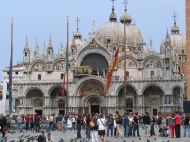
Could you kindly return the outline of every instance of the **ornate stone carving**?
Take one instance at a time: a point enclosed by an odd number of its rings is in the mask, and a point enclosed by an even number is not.
[[[147,59],[144,63],[144,67],[147,68],[154,68],[161,67],[161,64],[159,60],[155,58],[151,58]]]

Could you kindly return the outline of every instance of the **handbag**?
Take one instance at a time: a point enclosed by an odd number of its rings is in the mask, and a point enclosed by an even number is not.
[[[8,127],[6,126],[4,126],[2,130],[4,132],[8,131]]]

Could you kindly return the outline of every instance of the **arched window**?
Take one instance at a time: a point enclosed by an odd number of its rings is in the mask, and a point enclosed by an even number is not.
[[[65,104],[63,100],[59,100],[58,103],[59,110],[60,109],[64,109],[65,108]]]
[[[41,74],[38,74],[38,80],[41,80]]]
[[[25,58],[27,56],[27,52],[25,52]]]
[[[133,108],[133,103],[131,99],[127,99],[126,102],[126,108],[129,109]]]
[[[64,74],[62,72],[61,77],[62,80],[64,78]]]
[[[43,101],[40,99],[35,99],[33,102],[33,106],[38,107],[43,107]]]
[[[153,79],[154,75],[154,71],[151,71],[150,74],[151,79]]]

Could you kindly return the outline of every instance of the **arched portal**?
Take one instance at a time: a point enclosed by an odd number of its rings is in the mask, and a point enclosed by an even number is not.
[[[164,93],[161,88],[160,88],[157,86],[150,86],[146,88],[143,93],[144,95],[144,108],[145,112],[149,112],[152,115],[157,115],[157,114],[160,110],[160,106],[164,104]]]
[[[25,105],[29,107],[31,109],[27,110],[31,112],[26,112],[29,113],[36,112],[40,115],[44,114],[43,113],[43,108],[44,102],[43,93],[38,88],[34,88],[30,90],[26,93],[26,100]]]
[[[81,66],[90,66],[92,69],[92,74],[94,75],[98,75],[103,76],[105,72],[108,68],[109,66],[108,62],[106,58],[100,54],[96,53],[92,53],[94,54],[90,54],[85,57],[81,63]]]
[[[99,99],[96,97],[92,97],[87,100],[87,104],[89,107],[89,112],[94,113],[100,113],[100,107],[101,103]]]
[[[126,111],[133,112],[136,107],[136,105],[135,105],[137,101],[137,94],[134,88],[132,87],[134,86],[127,85],[126,88],[126,93],[124,96],[124,87],[123,87],[119,90],[118,97],[118,106],[120,107],[124,107]]]

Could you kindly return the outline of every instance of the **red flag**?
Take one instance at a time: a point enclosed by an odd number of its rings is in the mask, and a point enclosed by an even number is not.
[[[108,70],[106,74],[106,80],[104,86],[104,95],[106,95],[109,88],[111,84],[113,71],[114,69],[118,64],[118,57],[119,47],[116,51],[114,56],[112,60]]]

